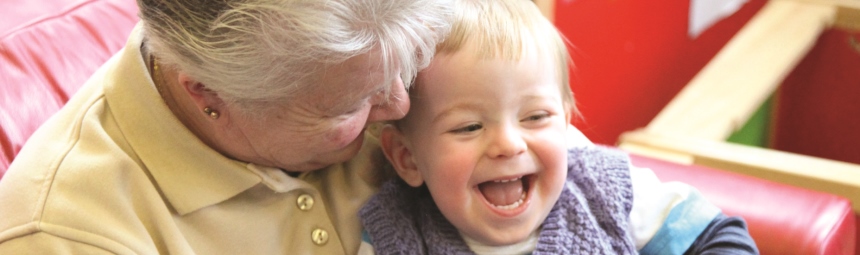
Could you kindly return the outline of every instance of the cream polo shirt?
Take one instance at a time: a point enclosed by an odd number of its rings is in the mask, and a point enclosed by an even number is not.
[[[339,254],[356,254],[360,243],[360,226],[356,211],[377,189],[366,180],[371,180],[378,143],[369,135],[360,154],[350,161],[292,178],[279,170],[231,160],[206,146],[172,115],[155,90],[140,51],[143,37],[138,24],[124,48],[99,69],[62,110],[43,125],[23,148],[0,183],[0,254]]]

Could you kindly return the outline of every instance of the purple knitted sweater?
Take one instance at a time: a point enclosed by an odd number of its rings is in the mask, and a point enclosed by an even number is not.
[[[627,156],[621,152],[606,148],[571,149],[568,154],[568,171],[567,182],[557,202],[542,225],[536,249],[532,254],[636,254],[635,246],[629,237],[627,228],[633,197]],[[412,188],[400,180],[393,180],[383,185],[381,191],[367,202],[359,212],[361,220],[377,254],[473,254],[455,228],[441,213],[434,203],[426,187]]]

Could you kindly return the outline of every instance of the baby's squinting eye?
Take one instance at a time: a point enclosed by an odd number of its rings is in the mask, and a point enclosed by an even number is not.
[[[536,121],[550,117],[550,114],[546,113],[542,113],[544,114],[537,114],[531,115],[522,120],[523,121]]]
[[[484,127],[480,124],[470,124],[470,125],[460,128],[455,129],[450,132],[457,133],[464,133],[477,131],[483,128]]]

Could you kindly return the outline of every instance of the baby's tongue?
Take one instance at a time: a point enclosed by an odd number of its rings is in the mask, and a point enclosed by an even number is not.
[[[487,200],[491,203],[498,206],[510,205],[519,200],[523,193],[523,184],[522,180],[515,180],[517,181],[501,182],[485,182],[479,185],[479,189]]]

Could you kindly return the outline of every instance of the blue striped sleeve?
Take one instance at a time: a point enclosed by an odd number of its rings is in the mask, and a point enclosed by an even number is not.
[[[367,244],[372,244],[369,234],[368,235],[367,231],[362,231],[361,238],[362,242],[369,243]]]
[[[375,255],[375,252],[372,245],[371,239],[367,231],[363,230],[361,236],[361,240],[362,242],[360,244],[359,249],[356,255]]]
[[[720,209],[715,206],[702,197],[698,192],[692,192],[687,198],[672,208],[665,220],[657,232],[645,246],[640,250],[640,254],[683,254],[693,243],[697,238],[707,227],[720,212]]]

